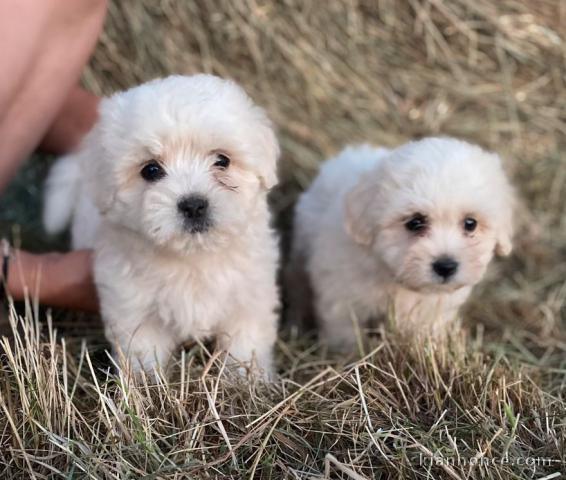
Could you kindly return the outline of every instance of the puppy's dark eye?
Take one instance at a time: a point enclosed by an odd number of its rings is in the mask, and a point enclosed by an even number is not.
[[[423,232],[428,226],[428,222],[427,218],[423,215],[419,213],[413,215],[409,220],[405,222],[405,227],[408,231],[412,232],[417,233]]]
[[[227,169],[230,164],[231,160],[230,159],[227,155],[221,153],[217,153],[219,154],[216,154],[216,160],[214,164],[214,166],[222,169]]]
[[[463,227],[464,225],[464,230],[468,232],[474,232],[477,227],[477,220],[471,217],[466,217],[464,220]]]
[[[152,160],[144,166],[140,172],[141,177],[148,182],[155,182],[164,177],[166,173],[162,166],[156,161]]]

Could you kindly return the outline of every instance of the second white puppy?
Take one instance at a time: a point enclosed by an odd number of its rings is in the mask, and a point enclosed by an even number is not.
[[[278,296],[275,281],[278,251],[266,199],[267,192],[276,182],[276,163],[279,153],[278,144],[268,118],[235,83],[208,75],[197,75],[189,77],[176,76],[150,82],[103,100],[98,122],[78,152],[59,161],[49,176],[44,221],[49,232],[61,229],[72,216],[73,248],[95,247],[95,276],[107,336],[118,352],[123,352],[136,369],[153,370],[157,363],[164,366],[173,350],[189,338],[204,339],[213,336],[237,361],[252,362],[265,375],[272,374],[272,348],[276,337]]]
[[[392,151],[364,146],[347,148],[338,156],[323,165],[319,175],[299,200],[296,210],[292,265],[296,273],[303,269],[312,288],[316,316],[321,324],[323,337],[331,346],[352,348],[355,343],[355,321],[364,327],[370,319],[391,315],[400,329],[414,334],[437,335],[445,331],[447,324],[456,318],[458,310],[470,294],[472,287],[480,281],[494,253],[507,256],[511,250],[513,194],[498,157],[466,142],[447,138],[429,138],[404,145]]]

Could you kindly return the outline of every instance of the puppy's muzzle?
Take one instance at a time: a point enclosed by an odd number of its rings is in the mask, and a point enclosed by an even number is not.
[[[201,233],[206,231],[211,226],[208,199],[199,195],[190,195],[179,200],[177,207],[183,218],[185,229],[192,233]]]
[[[443,282],[446,282],[452,277],[456,274],[459,265],[457,261],[450,257],[442,257],[435,260],[432,264],[432,268],[435,274],[441,278]]]

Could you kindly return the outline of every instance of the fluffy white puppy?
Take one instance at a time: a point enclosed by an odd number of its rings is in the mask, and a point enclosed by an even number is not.
[[[276,182],[276,163],[279,153],[278,144],[268,118],[235,83],[208,75],[170,77],[153,81],[112,96],[101,103],[99,120],[77,153],[63,158],[55,165],[48,178],[44,219],[47,231],[60,231],[71,218],[73,248],[95,247],[94,269],[106,334],[118,352],[124,353],[134,368],[152,371],[157,362],[164,367],[173,350],[189,338],[202,339],[213,337],[236,361],[251,362],[267,376],[272,372],[272,348],[276,337],[278,297],[276,278],[278,250],[266,198],[267,192]]]
[[[347,148],[338,156],[323,165],[319,175],[297,203],[292,254],[292,271],[310,280],[316,316],[320,323],[323,337],[331,346],[352,348],[355,342],[355,325],[365,326],[369,320],[391,316],[401,330],[414,334],[437,335],[446,331],[447,324],[456,318],[458,309],[468,297],[473,286],[480,281],[494,253],[507,256],[511,250],[513,194],[498,156],[466,142],[448,138],[428,138],[406,144],[392,151],[364,146]]]

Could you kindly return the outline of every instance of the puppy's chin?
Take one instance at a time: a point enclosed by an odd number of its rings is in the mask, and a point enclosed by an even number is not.
[[[212,221],[208,219],[195,223],[193,222],[183,222],[182,233],[192,236],[204,236],[212,230],[213,230],[214,225]]]
[[[405,278],[401,277],[396,278],[397,283],[402,287],[413,292],[423,294],[450,294],[468,285],[457,278],[448,281],[444,281],[431,278],[425,280],[419,281],[413,278]]]
[[[228,239],[217,229],[210,225],[192,225],[185,226],[167,234],[160,232],[147,232],[145,236],[148,241],[161,250],[180,255],[188,255],[201,252],[213,252],[222,250],[229,244]]]

